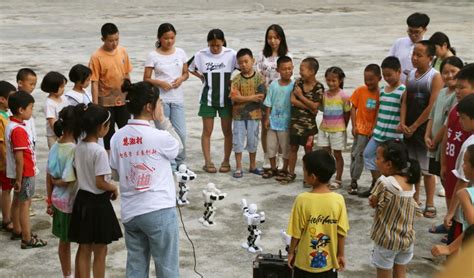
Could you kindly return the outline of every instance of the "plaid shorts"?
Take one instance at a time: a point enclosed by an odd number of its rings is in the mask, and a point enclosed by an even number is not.
[[[25,201],[29,200],[34,196],[35,192],[35,177],[23,177],[22,180],[22,185],[20,191],[14,193],[14,198],[18,198],[19,201]],[[14,185],[16,181],[12,180],[12,184]]]

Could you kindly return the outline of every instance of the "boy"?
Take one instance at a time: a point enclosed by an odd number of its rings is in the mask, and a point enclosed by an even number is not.
[[[349,225],[345,203],[343,196],[329,190],[329,182],[336,170],[336,162],[332,155],[326,150],[318,150],[306,154],[303,158],[304,177],[306,182],[312,185],[312,191],[299,194],[294,203],[288,226],[287,234],[291,236],[291,242],[288,252],[288,266],[294,269],[294,277],[315,277],[319,275],[323,277],[337,277],[336,269],[343,270],[345,266],[344,243],[349,229]]]
[[[398,58],[400,62],[403,75],[401,80],[403,84],[406,84],[406,80],[408,73],[413,69],[413,65],[411,59],[414,47],[414,44],[423,39],[423,37],[427,30],[427,27],[431,19],[426,14],[417,12],[412,14],[407,18],[406,22],[408,26],[407,32],[409,37],[400,38],[395,42],[389,52],[389,56],[394,56]]]
[[[22,91],[27,93],[32,94],[36,86],[37,80],[37,76],[33,70],[28,68],[23,68],[18,71],[16,78],[17,83],[18,87],[18,91]],[[34,146],[35,146],[37,139],[37,135],[36,133],[34,117],[32,116],[29,120],[25,121],[26,128],[29,134]]]
[[[365,150],[363,151],[364,163],[365,168],[371,171],[372,181],[370,188],[368,190],[358,193],[358,196],[362,198],[366,198],[370,196],[371,191],[380,175],[375,162],[376,158],[376,150],[379,144],[386,141],[396,139],[401,140],[403,137],[403,133],[399,131],[401,100],[406,88],[400,81],[401,73],[401,65],[397,57],[389,56],[384,59],[381,65],[383,77],[387,84],[380,88],[379,107],[375,125],[372,136],[366,146]]]
[[[441,76],[431,65],[436,49],[434,44],[428,40],[423,40],[416,43],[413,52],[412,59],[412,63],[415,68],[408,75],[406,83],[406,92],[402,100],[401,121],[400,125],[404,134],[404,141],[407,147],[410,158],[419,161],[423,176],[423,180],[426,193],[426,202],[423,215],[427,218],[434,218],[436,215],[436,209],[434,206],[434,198],[436,182],[435,176],[429,173],[429,163],[428,150],[424,141],[424,135],[426,132],[427,123],[429,115],[439,93],[443,86],[443,82]],[[414,198],[419,204],[419,183],[415,185],[416,191]]]
[[[279,179],[281,184],[287,184],[292,182],[296,179],[295,168],[299,146],[305,146],[305,152],[311,151],[312,149],[314,135],[318,133],[316,121],[316,116],[323,97],[324,87],[316,78],[319,67],[318,61],[314,57],[309,57],[302,60],[300,67],[300,74],[301,78],[295,81],[295,87],[291,95],[291,103],[292,107],[291,111],[290,134],[290,148],[288,160],[288,174]],[[303,185],[308,186],[304,180]]]
[[[243,175],[241,160],[246,138],[246,148],[249,153],[250,161],[249,172],[259,175],[263,175],[263,169],[256,168],[256,154],[258,142],[259,125],[262,117],[261,110],[261,104],[265,97],[265,80],[259,73],[254,70],[253,66],[255,62],[251,50],[244,48],[238,51],[236,56],[241,72],[232,79],[230,97],[233,103],[232,111],[233,113],[233,150],[235,153],[236,165],[236,169],[233,174],[233,178],[241,178]]]
[[[293,74],[293,63],[291,58],[287,56],[281,56],[277,61],[277,71],[280,75],[280,79],[276,82],[271,82],[267,95],[263,104],[266,108],[265,119],[264,123],[267,129],[267,152],[270,162],[271,168],[264,173],[263,178],[267,179],[273,177],[278,174],[277,163],[277,153],[281,148],[284,163],[281,171],[284,173],[288,171],[288,155],[289,133],[288,129],[291,116],[291,106],[290,97],[294,86],[294,82],[291,78]]]
[[[13,232],[13,225],[11,219],[11,194],[12,186],[10,180],[6,175],[6,142],[5,133],[8,123],[8,119],[9,117],[7,113],[8,107],[8,99],[10,95],[16,91],[16,89],[13,85],[8,82],[4,81],[0,81],[0,184],[2,192],[1,198],[2,220],[2,228],[8,232]]]
[[[365,148],[369,140],[376,122],[377,111],[379,104],[379,96],[380,92],[379,83],[381,79],[381,70],[379,66],[375,64],[369,64],[364,71],[364,81],[365,85],[358,88],[354,91],[350,99],[352,106],[351,111],[352,133],[354,138],[351,153],[351,162],[350,166],[351,182],[349,190],[349,194],[357,196],[358,186],[357,182],[361,175],[364,167],[363,154]]]
[[[132,66],[125,48],[119,46],[119,31],[116,25],[112,23],[105,23],[101,29],[103,45],[93,53],[90,59],[89,66],[92,72],[91,81],[91,90],[93,102],[109,109],[111,114],[110,127],[108,134],[104,138],[104,146],[106,150],[110,151],[110,140],[115,131],[115,123],[120,128],[127,124],[130,115],[125,105],[125,94],[120,90],[124,79],[130,79],[130,73],[132,70]]]
[[[474,116],[472,106],[474,102],[474,64],[468,64],[457,74],[456,97],[461,100],[451,111],[448,120],[447,130],[444,138],[442,147],[446,150],[442,156],[442,174],[445,174],[446,194],[447,198],[449,195],[448,212],[444,219],[444,223],[446,227],[450,227],[448,234],[448,244],[454,241],[460,234],[462,230],[459,217],[455,214],[459,203],[455,193],[462,189],[467,187],[467,180],[464,176],[462,168],[462,160],[466,149],[469,145],[474,144]]]
[[[7,177],[13,180],[14,194],[12,208],[13,228],[12,239],[16,239],[21,238],[21,249],[27,249],[45,246],[48,243],[31,234],[31,229],[29,215],[29,210],[31,203],[31,198],[34,194],[35,188],[35,155],[32,143],[26,129],[24,121],[31,118],[33,110],[34,98],[28,93],[20,91],[9,96],[9,108],[13,116],[10,117],[10,121],[6,129],[7,157]]]

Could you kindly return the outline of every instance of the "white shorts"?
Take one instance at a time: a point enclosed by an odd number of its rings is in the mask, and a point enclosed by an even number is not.
[[[317,146],[322,147],[329,147],[333,150],[344,150],[345,148],[346,139],[345,132],[341,131],[342,132],[327,132],[320,130],[319,129],[317,141]]]
[[[393,268],[394,264],[401,265],[405,265],[409,263],[413,257],[414,251],[414,245],[412,244],[408,249],[396,251],[390,250],[376,244],[374,244],[374,248],[372,254],[372,264],[376,267],[382,269],[388,270]]]

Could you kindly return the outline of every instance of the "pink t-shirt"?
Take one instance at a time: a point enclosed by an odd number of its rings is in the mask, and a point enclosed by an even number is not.
[[[320,130],[327,132],[340,132],[346,130],[346,124],[344,118],[344,113],[350,111],[351,107],[349,101],[350,97],[347,93],[340,89],[339,92],[333,95],[326,91],[323,96],[323,119],[321,123]]]

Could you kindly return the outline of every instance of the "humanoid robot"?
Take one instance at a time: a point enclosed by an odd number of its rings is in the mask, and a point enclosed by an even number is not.
[[[286,255],[288,254],[289,249],[291,242],[291,236],[288,235],[284,230],[280,230],[280,233],[281,239],[285,247]]]
[[[196,174],[192,171],[188,169],[186,165],[182,164],[181,164],[175,174],[178,184],[179,190],[177,200],[178,205],[183,206],[187,205],[190,203],[187,199],[189,188],[187,184],[187,182],[192,181],[196,178]]]
[[[226,197],[227,193],[221,193],[221,191],[217,189],[213,183],[208,183],[207,187],[202,192],[204,199],[204,204],[205,210],[203,216],[204,217],[199,218],[198,221],[207,227],[215,225],[214,219],[216,208],[213,202],[222,200]]]
[[[246,242],[242,243],[242,247],[247,249],[250,253],[262,252],[263,250],[261,247],[257,246],[259,240],[262,233],[257,227],[260,224],[265,222],[265,214],[263,211],[257,214],[257,205],[253,204],[247,205],[247,201],[243,198],[241,201],[241,206],[243,213],[245,223],[246,222],[248,227],[249,235]]]

